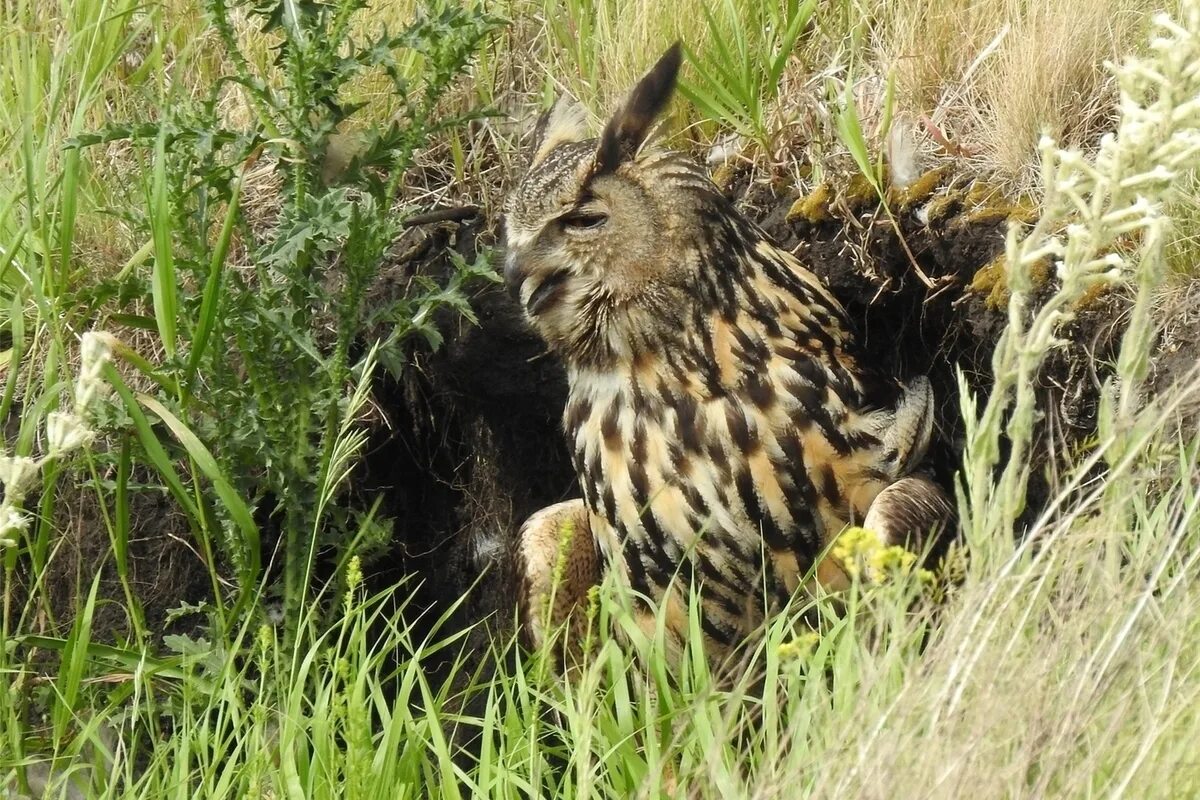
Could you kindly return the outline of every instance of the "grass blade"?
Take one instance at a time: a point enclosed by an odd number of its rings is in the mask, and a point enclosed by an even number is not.
[[[244,168],[234,180],[228,205],[219,236],[215,244],[204,289],[197,327],[193,336],[185,383],[190,386],[205,352],[215,325],[221,294],[222,277],[225,261],[232,239],[234,224],[238,218],[244,173]]]
[[[202,555],[209,573],[214,600],[220,607],[222,595],[216,571],[213,548],[205,518],[183,483],[136,398],[111,362],[103,367],[105,378],[117,393],[132,421],[144,453],[172,496],[184,511],[201,547]]]
[[[68,724],[74,716],[88,655],[88,647],[91,643],[91,628],[102,571],[96,570],[88,596],[73,625],[62,651],[62,665],[59,677],[55,684],[57,690],[57,698],[52,715],[54,741],[61,742],[67,730]]]
[[[152,275],[152,298],[159,334],[168,358],[174,358],[176,353],[177,311],[176,281],[171,240],[171,214],[167,180],[166,145],[166,127],[160,129],[156,143],[152,183],[148,212],[154,245],[154,263]]]
[[[883,196],[880,181],[869,153],[869,148],[862,130],[859,115],[853,93],[851,80],[847,79],[842,95],[842,100],[836,116],[836,127],[840,138],[854,160],[857,167],[880,197]]]
[[[256,586],[261,569],[260,541],[259,532],[247,505],[223,474],[211,453],[189,428],[156,399],[144,394],[137,394],[137,400],[165,423],[199,469],[212,483],[227,512],[241,533],[241,548],[243,557],[239,566],[241,586],[243,593],[251,592]]]
[[[194,689],[206,695],[215,692],[215,683],[182,666],[180,657],[160,658],[152,656],[141,649],[128,649],[77,638],[64,639],[32,634],[17,636],[14,640],[19,646],[66,653],[70,649],[72,654],[63,658],[78,658],[77,653],[83,653],[90,661],[105,660],[131,672],[139,672],[142,676],[160,677],[187,683]]]

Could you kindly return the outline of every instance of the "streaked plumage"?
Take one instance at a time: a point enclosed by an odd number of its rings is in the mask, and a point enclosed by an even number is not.
[[[670,97],[681,59],[677,45],[643,79],[598,139],[586,139],[579,113],[561,101],[541,124],[528,173],[507,204],[507,277],[533,326],[566,364],[570,390],[563,423],[584,496],[582,504],[561,504],[530,519],[522,529],[521,556],[526,627],[535,643],[545,631],[530,615],[549,596],[558,555],[553,524],[569,517],[581,574],[596,579],[607,562],[646,599],[665,604],[674,635],[686,635],[685,597],[690,581],[698,584],[704,605],[703,628],[713,658],[720,658],[798,588],[827,543],[849,523],[863,523],[878,495],[914,469],[924,455],[932,427],[932,394],[924,377],[904,384],[864,363],[845,312],[817,278],[737,211],[692,161],[680,154],[644,145],[651,125]],[[890,533],[902,539],[941,517],[916,521],[917,528]],[[562,621],[570,610],[557,603],[550,621]],[[943,499],[935,485],[912,485]]]

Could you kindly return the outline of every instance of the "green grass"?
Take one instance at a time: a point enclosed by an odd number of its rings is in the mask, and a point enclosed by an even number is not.
[[[470,687],[474,705],[427,681],[419,659],[456,642],[415,642],[382,597],[363,599],[351,579],[341,624],[325,632],[305,621],[299,641],[288,648],[270,626],[241,632],[227,643],[199,642],[171,659],[98,646],[88,640],[89,597],[62,647],[62,667],[52,678],[52,719],[66,731],[55,747],[55,724],[43,732],[45,747],[22,758],[27,776],[86,780],[95,797],[373,797],[385,785],[397,796],[579,797],[672,796],[881,795],[904,787],[928,786],[930,796],[956,796],[964,785],[986,797],[1107,795],[1188,796],[1200,787],[1190,745],[1200,711],[1199,595],[1192,580],[1200,549],[1195,482],[1162,487],[1154,502],[1130,509],[1095,499],[1065,521],[1037,530],[1036,543],[974,553],[963,584],[938,610],[906,611],[915,586],[905,581],[854,590],[841,608],[826,607],[821,639],[789,649],[794,630],[786,619],[774,623],[747,674],[764,676],[760,685],[719,686],[690,652],[674,668],[658,640],[636,644],[647,671],[632,668],[630,651],[603,637],[587,668],[568,686],[550,680],[534,661]],[[1191,469],[1197,454],[1194,444],[1158,467]],[[607,593],[602,612],[623,618],[619,600]],[[1139,528],[1107,527],[1121,517]],[[1148,449],[1167,460],[1171,446]]]
[[[372,149],[368,134],[404,112],[394,78],[429,83],[433,55],[400,48],[392,73],[364,70],[339,85],[369,105],[347,120],[320,115],[309,103],[332,83],[312,66],[329,57],[313,27],[291,30],[293,48],[277,66],[266,46],[273,37],[239,21],[214,31],[182,0],[149,6],[122,0],[26,1],[6,5],[0,44],[0,270],[5,478],[0,691],[0,792],[55,797],[889,797],[1185,797],[1200,794],[1200,587],[1200,446],[1195,419],[1200,381],[1151,398],[1144,391],[1161,295],[1194,274],[1195,79],[1185,69],[1200,47],[1183,37],[1151,58],[1168,83],[1124,86],[1158,124],[1135,130],[1137,112],[1123,117],[1122,139],[1148,145],[1102,152],[1098,168],[1047,147],[1043,174],[1023,146],[1000,147],[1001,136],[1050,118],[1019,89],[1006,107],[996,80],[1021,81],[1017,57],[1073,13],[1096,29],[1093,0],[1055,0],[1042,17],[1000,0],[959,16],[892,2],[815,4],[802,3],[690,5],[671,20],[646,3],[498,1],[473,7],[510,20],[505,30],[475,39],[472,77],[431,94],[390,149]],[[365,439],[357,423],[375,369],[404,369],[405,340],[440,336],[429,320],[440,307],[470,315],[464,292],[486,267],[460,263],[448,286],[422,286],[389,313],[393,334],[360,358],[349,357],[363,287],[397,229],[388,212],[404,166],[444,160],[490,206],[514,160],[515,131],[490,118],[471,128],[442,126],[486,102],[526,112],[562,86],[596,110],[609,106],[672,37],[683,34],[694,61],[674,122],[694,145],[731,130],[754,142],[768,170],[799,153],[821,174],[837,174],[839,159],[881,180],[882,140],[919,98],[934,98],[939,126],[960,126],[980,168],[1045,198],[1042,221],[1009,242],[1010,325],[996,352],[996,390],[986,398],[960,392],[969,435],[959,490],[969,551],[934,588],[907,574],[805,603],[774,621],[734,681],[716,680],[696,646],[672,658],[660,637],[640,637],[616,586],[598,594],[592,657],[567,683],[549,674],[547,654],[519,654],[497,641],[494,671],[443,618],[417,627],[396,601],[406,584],[366,597],[361,568],[380,538],[374,511],[335,521],[337,501]],[[1053,502],[1020,540],[1012,535],[1039,457],[1031,442],[1038,406],[1032,378],[1077,300],[1100,283],[1129,287],[1134,303],[1096,438],[1083,452],[1059,455]],[[137,504],[153,492],[179,511],[177,535],[209,566],[207,603],[175,610],[194,633],[165,637],[148,624],[131,553]],[[1145,32],[1144,5],[1130,2],[1111,31],[1056,57],[1049,94],[1088,110],[1113,96],[1084,66]],[[274,625],[256,611],[270,587],[257,560],[264,490],[297,502],[283,513],[286,624]],[[341,172],[368,201],[326,185],[325,165],[347,129],[362,135],[356,150],[396,167],[394,181]],[[412,22],[413,4],[395,0],[362,15],[326,19],[329,40]],[[101,596],[97,565],[70,562],[84,504],[121,595]],[[306,276],[343,252],[349,287],[314,306]],[[1059,293],[1035,304],[1029,274],[1048,247],[1062,259]],[[312,552],[333,525],[340,534],[333,580],[312,585]],[[277,413],[287,380],[313,382],[321,387]],[[205,150],[213,131],[262,133],[227,139],[228,150]],[[256,220],[280,213],[282,237],[270,238]],[[209,92],[228,73],[254,89]],[[1189,2],[1179,16],[1200,36],[1200,12]],[[143,120],[159,127],[102,133],[107,125]],[[288,275],[279,292],[244,276]],[[1103,261],[1121,236],[1123,262]],[[97,629],[115,609],[126,625]]]

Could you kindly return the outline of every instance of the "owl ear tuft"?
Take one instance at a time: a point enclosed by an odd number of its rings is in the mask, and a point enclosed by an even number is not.
[[[682,62],[682,45],[677,40],[636,85],[622,108],[608,122],[599,141],[593,171],[594,175],[614,171],[623,161],[634,158],[648,136],[653,124],[671,99]]]
[[[542,162],[551,151],[560,144],[580,141],[587,138],[585,112],[582,106],[565,94],[559,97],[551,108],[540,115],[533,131],[529,167],[531,168]]]

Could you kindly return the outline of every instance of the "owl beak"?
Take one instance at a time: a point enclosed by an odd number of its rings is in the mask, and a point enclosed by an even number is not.
[[[519,293],[520,287],[525,277],[525,273],[521,268],[520,263],[513,252],[509,252],[506,256],[503,272],[506,282],[511,293],[515,295]]]
[[[529,275],[528,271],[524,269],[521,263],[511,251],[506,257],[503,272],[509,295],[514,300],[520,305],[525,305],[522,296],[522,289]]]
[[[531,316],[536,316],[548,307],[556,304],[563,295],[569,273],[565,270],[557,270],[541,277],[529,294],[526,304],[527,313]]]
[[[549,273],[540,273],[524,269],[520,261],[511,253],[505,258],[504,275],[511,296],[525,307],[526,312],[531,316],[535,316],[546,307],[552,304],[560,297],[568,275],[567,270],[556,270]]]

